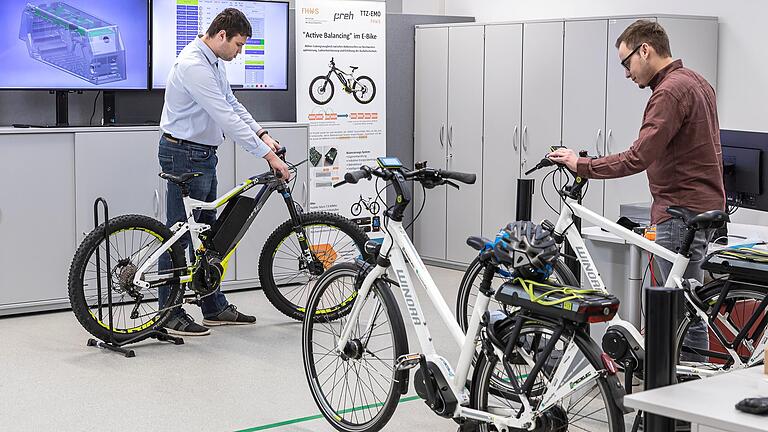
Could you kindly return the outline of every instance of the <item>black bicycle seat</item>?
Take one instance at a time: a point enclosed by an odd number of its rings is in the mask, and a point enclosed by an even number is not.
[[[719,228],[725,223],[729,221],[729,217],[726,212],[719,210],[712,210],[701,213],[698,214],[686,208],[678,206],[671,206],[667,208],[667,213],[676,218],[680,218],[689,228],[700,229]]]
[[[357,69],[359,68],[355,66],[350,66],[350,67],[353,72]]]
[[[185,173],[179,176],[174,175],[167,173],[162,172],[158,175],[162,178],[172,182],[179,185],[187,183],[192,179],[203,175],[204,174],[199,172]]]
[[[486,244],[490,242],[491,241],[483,237],[472,236],[468,238],[467,239],[466,241],[467,245],[468,245],[474,249],[479,251],[484,249],[485,245]]]

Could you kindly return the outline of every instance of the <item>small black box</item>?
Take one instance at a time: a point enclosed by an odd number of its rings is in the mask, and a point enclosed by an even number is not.
[[[224,256],[237,244],[244,235],[250,225],[250,223],[255,216],[253,212],[257,204],[256,199],[241,195],[230,200],[222,213],[217,219],[212,227],[210,236],[213,247],[215,251]]]

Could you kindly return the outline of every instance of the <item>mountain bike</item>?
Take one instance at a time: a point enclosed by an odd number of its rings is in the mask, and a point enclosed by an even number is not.
[[[182,305],[185,290],[189,289],[195,296],[185,302],[199,304],[202,299],[219,289],[229,263],[239,243],[271,195],[277,191],[285,202],[290,218],[278,226],[265,241],[259,260],[259,281],[268,300],[282,313],[296,320],[302,319],[306,300],[312,284],[327,269],[336,263],[358,259],[363,254],[367,236],[358,226],[340,215],[324,212],[304,212],[293,200],[289,184],[271,171],[248,178],[211,203],[190,198],[190,182],[201,173],[186,173],[178,176],[160,172],[160,177],[180,187],[188,219],[169,228],[158,220],[142,215],[123,215],[108,220],[108,233],[103,223],[87,235],[76,251],[69,271],[68,290],[72,309],[78,320],[89,333],[102,340],[137,341],[148,336],[152,330],[163,327],[174,309]],[[224,209],[212,226],[197,222],[194,214],[201,210],[216,210],[224,205]],[[178,241],[187,233],[191,234],[193,257],[189,264]],[[166,285],[170,291],[168,307],[158,309],[158,288]],[[163,254],[170,258],[172,269],[160,271],[157,263]],[[113,266],[108,276],[104,270],[107,247]],[[255,186],[262,186],[254,198],[242,195]],[[108,325],[108,303],[113,305],[113,326]],[[111,279],[113,298],[108,302],[107,277]],[[285,147],[277,152],[284,161]],[[296,172],[296,165],[290,164],[291,171]]]
[[[712,281],[702,286],[698,281],[681,279],[690,258],[690,247],[697,231],[720,226],[728,221],[728,215],[720,210],[694,214],[681,207],[670,207],[667,212],[674,217],[683,219],[688,229],[680,251],[675,253],[591,211],[579,203],[588,185],[588,179],[582,178],[545,158],[528,173],[551,166],[567,175],[570,181],[558,190],[563,203],[557,223],[542,222],[551,227],[559,244],[567,237],[592,289],[608,292],[585,244],[573,222],[574,215],[674,264],[665,284],[668,287],[677,286],[683,288],[686,310],[676,334],[678,359],[682,354],[693,354],[707,358],[704,362],[685,361],[681,358],[677,367],[678,376],[704,377],[733,368],[751,367],[762,361],[768,340],[768,312],[768,287],[762,278],[729,275],[730,271],[719,266]],[[611,320],[602,342],[604,350],[630,373],[625,374],[625,385],[629,390],[633,371],[642,371],[644,356],[644,340],[639,331],[630,323],[621,319],[618,314]],[[462,281],[458,296],[456,314],[462,328],[467,328],[469,318],[473,313],[471,302],[479,291],[479,282],[485,266],[477,257],[471,264]],[[691,324],[706,322],[711,343],[707,350],[692,346],[684,341]],[[497,288],[508,280],[509,270],[502,265],[491,284]],[[731,268],[736,263],[731,256]],[[492,308],[505,309],[504,305]]]
[[[337,68],[332,56],[329,66],[331,68],[327,74],[318,76],[311,81],[309,88],[309,92],[311,100],[319,105],[327,104],[332,98],[334,94],[334,86],[330,75],[335,74],[341,84],[344,91],[352,94],[355,99],[362,104],[368,104],[373,100],[376,94],[376,87],[374,82],[370,77],[363,75],[356,78],[354,74],[358,67],[350,65],[351,73],[346,73]]]
[[[380,207],[379,203],[373,197],[369,198],[363,199],[362,195],[360,195],[359,201],[351,206],[350,211],[353,216],[360,216],[363,207],[373,215],[377,215],[379,213]]]
[[[412,179],[428,189],[445,184],[458,187],[452,180],[468,184],[475,182],[475,175],[434,169],[418,163],[415,170],[407,170],[394,158],[378,158],[378,168],[363,166],[360,170],[347,173],[342,183],[356,183],[362,179],[383,179],[395,189],[396,203],[385,212],[383,245],[369,243],[368,250],[376,255],[376,264],[361,262],[334,265],[319,279],[309,299],[302,329],[302,352],[305,371],[312,395],[326,420],[338,431],[377,431],[384,427],[393,414],[401,394],[408,392],[410,369],[418,368],[413,377],[416,392],[437,415],[464,423],[498,431],[535,430],[540,418],[547,419],[550,405],[533,406],[522,400],[523,411],[514,411],[506,406],[489,403],[489,398],[508,395],[488,385],[487,377],[478,373],[497,370],[492,367],[476,368],[468,389],[468,379],[478,337],[483,341],[490,330],[482,318],[490,298],[482,293],[478,295],[467,333],[462,331],[402,225],[403,215],[412,199],[405,182]],[[609,422],[611,431],[623,431],[622,412],[615,401],[620,400],[621,388],[616,378],[596,355],[598,351],[590,339],[579,333],[575,344],[589,349],[567,348],[562,361],[580,367],[585,361],[594,368],[589,375],[578,375],[556,382],[542,374],[532,373],[543,378],[530,385],[540,392],[544,392],[553,404],[571,395],[574,399],[574,407],[590,405],[590,412],[575,410],[580,419],[597,412],[600,421]],[[456,370],[436,350],[408,268],[414,271],[453,339],[461,348]],[[409,353],[403,315],[392,292],[394,288],[401,292],[405,308],[404,312],[415,329],[421,352]],[[330,320],[322,314],[328,305],[339,304],[339,300],[351,297],[355,293],[349,312],[337,320]],[[533,362],[534,351],[514,344],[503,348],[513,350],[517,361]],[[511,358],[502,349],[494,346],[493,351],[499,358]],[[529,335],[541,339],[542,332],[534,328]],[[562,341],[560,334],[550,340]],[[578,355],[585,352],[589,355],[586,359]]]

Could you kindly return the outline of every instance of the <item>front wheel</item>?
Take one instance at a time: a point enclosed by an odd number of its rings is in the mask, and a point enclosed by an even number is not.
[[[259,278],[266,297],[279,311],[291,318],[298,320],[303,319],[306,302],[316,280],[329,268],[337,263],[350,262],[363,258],[368,237],[356,224],[340,215],[326,212],[310,212],[299,214],[301,226],[297,227],[294,221],[290,219],[281,224],[268,238],[262,250],[259,261]],[[352,299],[347,299],[338,305],[341,308],[334,309],[334,313],[344,309],[343,306]],[[312,258],[308,260],[304,252],[307,246]]]
[[[310,97],[312,101],[319,105],[327,104],[332,98],[334,94],[334,85],[328,77],[324,76],[318,76],[311,81],[309,88]]]
[[[356,203],[351,206],[351,214],[354,216],[358,216],[360,215],[362,211],[362,207],[360,203]]]
[[[399,308],[388,283],[380,279],[376,280],[365,298],[355,296],[365,275],[361,266],[349,262],[332,267],[319,280],[309,299],[302,329],[302,353],[305,372],[312,395],[323,416],[335,429],[345,432],[369,432],[381,430],[391,418],[401,395],[408,391],[408,371],[396,371],[394,366],[397,358],[407,352],[407,339]],[[361,309],[353,323],[349,314],[337,320],[329,320],[325,311],[350,297],[355,298],[354,304]],[[337,339],[347,325],[351,327],[350,337],[342,352],[337,351]]]
[[[367,76],[361,76],[357,78],[357,79],[352,90],[354,98],[361,104],[367,104],[371,102],[374,98],[376,94],[376,88],[375,84],[371,78]]]

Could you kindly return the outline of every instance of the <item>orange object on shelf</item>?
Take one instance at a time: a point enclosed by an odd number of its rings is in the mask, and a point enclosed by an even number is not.
[[[656,227],[654,224],[653,226],[647,227],[645,228],[644,233],[644,237],[649,240],[654,241],[656,240]]]

